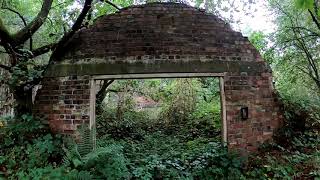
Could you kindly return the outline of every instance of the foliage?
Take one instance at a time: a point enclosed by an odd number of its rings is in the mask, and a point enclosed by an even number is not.
[[[296,7],[300,8],[311,9],[313,8],[313,5],[314,1],[312,0],[296,0],[294,1],[296,6]]]
[[[132,178],[145,179],[164,179],[168,178],[170,179],[191,178],[202,179],[205,177],[213,177],[222,178],[233,177],[233,175],[239,176],[241,173],[242,160],[233,155],[229,155],[225,147],[222,147],[220,142],[216,139],[197,138],[188,141],[174,135],[166,135],[159,131],[150,134],[146,134],[143,141],[138,141],[130,139],[124,139],[122,142],[111,140],[107,137],[104,139],[100,139],[98,144],[112,144],[119,143],[123,145],[125,150],[124,152],[126,157],[130,160],[129,166],[129,170]]]
[[[64,159],[64,166],[72,168],[79,172],[86,172],[87,175],[97,178],[102,179],[119,179],[128,177],[127,162],[122,152],[122,146],[114,144],[110,145],[105,145],[104,147],[100,147],[93,151],[85,155],[81,156],[79,152],[78,145],[74,144],[73,148],[68,150],[66,148],[66,155]]]
[[[320,169],[319,164],[320,141],[319,134],[320,121],[319,120],[319,101],[313,101],[306,96],[298,98],[295,96],[287,96],[282,96],[282,100],[284,108],[284,113],[286,117],[283,127],[279,130],[274,138],[275,142],[264,144],[260,149],[259,154],[250,158],[246,175],[248,178],[261,179],[294,179],[292,178],[301,179],[315,179],[319,178]]]
[[[165,106],[162,111],[162,117],[166,122],[176,124],[184,123],[184,121],[188,118],[189,114],[193,112],[195,108],[196,100],[197,97],[196,90],[199,89],[199,84],[196,79],[178,79],[170,83],[166,88],[167,95],[164,99]]]
[[[153,131],[158,128],[164,128],[168,132],[173,131],[180,126],[184,128],[183,123],[189,127],[186,130],[193,134],[201,134],[204,132],[211,134],[218,133],[213,129],[219,129],[221,124],[220,113],[220,98],[216,80],[212,78],[205,78],[201,79],[195,78],[193,79],[169,79],[137,80],[115,81],[107,91],[110,92],[106,98],[104,108],[101,114],[97,114],[97,128],[99,136],[105,133],[110,134],[115,138],[129,137],[138,139],[141,138],[142,131]],[[139,109],[133,99],[138,97],[149,98],[154,104],[146,108]],[[196,130],[203,128],[203,131]],[[192,127],[197,127],[192,130]]]
[[[230,152],[221,144],[218,128],[212,121],[208,124],[207,118],[218,115],[220,108],[213,108],[213,113],[207,109],[212,110],[213,104],[206,107],[210,101],[215,102],[219,100],[214,93],[210,94],[211,90],[207,90],[206,84],[217,92],[217,87],[210,83],[217,84],[213,82],[201,82],[197,89],[197,94],[201,94],[197,100],[194,110],[184,123],[167,126],[149,118],[147,113],[137,112],[133,105],[129,105],[124,112],[123,121],[116,122],[116,109],[106,108],[99,120],[103,123],[103,117],[107,121],[103,129],[98,130],[97,148],[93,152],[89,149],[94,149],[92,135],[86,126],[80,128],[78,141],[69,143],[63,141],[64,149],[60,140],[55,138],[46,131],[46,126],[30,116],[25,116],[19,120],[13,118],[2,121],[1,129],[1,161],[0,166],[2,174],[10,178],[49,179],[178,179],[270,179],[315,178],[320,177],[319,117],[317,104],[306,97],[301,96],[301,100],[291,96],[282,96],[287,119],[284,127],[278,134],[274,142],[262,146],[258,154],[254,154],[246,159]],[[163,91],[157,96],[160,100],[164,94],[170,94],[170,91]],[[139,84],[140,91],[144,89],[138,81],[132,84]],[[304,122],[304,129],[299,122]],[[172,84],[166,81],[167,86]],[[204,99],[203,95],[208,95]]]
[[[319,2],[312,0],[296,0],[294,5],[291,1],[286,1],[270,0],[269,5],[270,7],[276,15],[276,23],[278,27],[276,32],[274,34],[273,38],[274,45],[277,50],[277,61],[274,62],[274,70],[279,72],[280,77],[284,79],[283,83],[287,81],[291,83],[295,83],[295,81],[304,85],[309,92],[314,92],[319,94],[320,84],[319,77],[319,60],[318,53],[319,43],[318,43],[320,27],[319,20],[320,18],[318,12]]]
[[[139,133],[138,133],[141,129],[145,127],[146,123],[144,118],[146,117],[141,113],[129,112],[125,112],[124,115],[124,119],[120,121],[115,116],[115,110],[113,109],[107,109],[109,110],[103,112],[103,114],[99,116],[99,119],[97,119],[97,127],[98,137],[102,136],[104,134],[110,134],[115,138],[130,137],[139,138]],[[137,120],[137,124],[133,124],[132,120]]]
[[[0,169],[5,176],[9,176],[13,178],[21,176],[21,174],[30,173],[37,168],[48,166],[52,166],[60,161],[59,156],[61,156],[62,152],[60,148],[62,143],[61,138],[54,136],[49,133],[48,128],[42,124],[40,120],[36,119],[29,115],[25,115],[20,118],[22,119],[8,118],[2,122],[5,126],[0,129]]]
[[[260,177],[260,179],[274,178],[275,179],[292,179],[293,177],[298,178],[306,179],[319,178],[320,169],[319,164],[319,143],[320,141],[316,134],[310,135],[313,133],[309,133],[299,136],[289,137],[293,140],[289,148],[287,144],[282,145],[281,142],[267,145],[260,154],[250,161],[249,170],[246,175],[250,177]]]
[[[267,62],[268,62],[272,67],[275,62],[279,58],[275,48],[270,45],[270,43],[271,35],[268,35],[260,31],[256,32],[250,32],[249,35],[249,40],[260,53],[263,57],[263,59]]]
[[[252,32],[250,40],[262,54],[263,58],[273,67],[276,87],[282,99],[286,120],[283,128],[279,130],[274,142],[262,145],[258,153],[245,160],[227,150],[220,142],[220,120],[219,90],[215,80],[202,79],[158,80],[140,81],[136,80],[124,81],[115,83],[112,90],[119,94],[119,100],[114,107],[105,104],[103,113],[97,115],[98,140],[96,150],[93,141],[92,131],[85,128],[79,131],[79,141],[68,144],[59,137],[50,133],[48,127],[39,120],[29,115],[0,119],[0,178],[19,179],[313,179],[320,178],[320,149],[319,144],[320,116],[319,77],[318,73],[319,65],[319,18],[318,1],[310,0],[281,1],[277,0],[269,0],[269,6],[274,12],[278,29],[274,34],[267,35],[262,32]],[[30,41],[15,46],[13,54],[18,53],[19,62],[11,66],[7,76],[1,76],[0,81],[10,85],[11,90],[21,86],[24,91],[36,85],[41,77],[43,68],[47,65],[51,55],[47,50],[45,55],[40,57],[32,57],[33,50],[44,45],[57,42],[74,23],[80,12],[80,1],[65,0],[54,2],[47,20],[33,36],[33,48],[30,48]],[[2,1],[0,28],[7,34],[13,34],[24,26],[19,15],[5,8],[11,8],[23,15],[27,22],[31,22],[41,8],[41,1],[16,1]],[[207,1],[198,0],[192,1],[198,7],[205,7],[207,11],[217,13],[239,11],[239,7],[227,3],[235,1]],[[142,95],[164,104],[160,116],[153,110],[146,112],[136,110],[133,95]],[[82,25],[88,26],[99,16],[117,11],[106,3],[96,1],[90,14],[92,19],[88,17]],[[147,1],[129,1],[115,0],[114,3],[122,7]],[[1,56],[0,64],[8,65],[5,54]],[[251,1],[241,0],[247,8]]]

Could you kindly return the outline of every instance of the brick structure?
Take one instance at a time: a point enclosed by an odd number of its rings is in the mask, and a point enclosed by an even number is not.
[[[88,122],[91,116],[91,124],[94,119],[94,112],[90,112],[90,83],[97,75],[141,74],[164,73],[219,73],[224,75],[226,122],[227,120],[227,139],[229,147],[241,149],[248,151],[254,151],[262,142],[272,139],[272,135],[281,123],[282,117],[272,83],[272,76],[270,68],[263,60],[256,49],[251,45],[247,38],[231,29],[229,25],[217,17],[201,10],[183,4],[167,3],[153,3],[145,5],[131,6],[113,14],[100,17],[90,28],[80,30],[67,45],[65,54],[52,65],[46,73],[42,88],[38,93],[35,111],[46,116],[53,130],[71,134],[78,124]],[[243,120],[240,115],[240,107],[248,107],[248,119]]]
[[[40,118],[47,119],[52,130],[56,132],[67,134],[72,134],[76,129],[78,125],[82,125],[84,123],[89,124],[90,98],[90,76],[69,76],[67,77],[63,77],[45,78],[42,82],[42,88],[40,89],[36,98],[36,103],[33,110]]]

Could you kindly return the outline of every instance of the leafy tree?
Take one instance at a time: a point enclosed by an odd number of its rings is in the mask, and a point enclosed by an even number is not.
[[[320,18],[319,13],[319,2],[316,0],[295,0],[295,4],[288,0],[284,1],[274,0],[270,0],[270,6],[276,14],[276,22],[278,26],[277,32],[275,34],[276,45],[280,53],[279,55],[283,61],[278,63],[283,63],[294,72],[294,75],[304,77],[306,74],[310,79],[304,82],[312,82],[308,85],[315,88],[318,93],[320,92],[319,55],[318,51],[319,47],[320,27],[319,22]],[[300,78],[298,76],[294,79]]]
[[[268,35],[260,31],[256,31],[258,32],[250,32],[249,39],[249,40],[261,54],[262,55],[264,60],[268,62],[268,63],[272,65],[277,59],[278,58],[275,47],[271,46],[270,41],[270,35]]]
[[[34,48],[33,39],[37,32],[41,32],[41,28],[48,18],[50,10],[59,5],[59,3],[67,3],[71,4],[72,1],[61,2],[57,1],[53,4],[53,0],[43,0],[40,11],[37,14],[30,22],[25,19],[23,14],[19,13],[16,9],[20,8],[21,9],[26,7],[21,5],[24,3],[20,1],[9,2],[11,1],[2,1],[2,10],[6,10],[12,12],[20,18],[24,26],[14,33],[12,29],[13,26],[0,19],[0,44],[4,51],[8,56],[8,62],[5,64],[1,64],[0,67],[8,72],[8,77],[2,77],[4,82],[8,84],[11,91],[12,92],[17,105],[16,110],[17,115],[27,112],[31,112],[32,102],[32,88],[41,81],[42,73],[46,68],[48,64],[51,64],[54,58],[58,56],[62,51],[64,46],[69,39],[74,35],[76,31],[80,29],[90,9],[93,0],[86,0],[83,5],[82,9],[71,27],[60,39],[48,44]],[[50,51],[53,50],[50,59],[47,63],[41,64],[35,62],[35,58]],[[31,1],[27,4],[30,5]]]

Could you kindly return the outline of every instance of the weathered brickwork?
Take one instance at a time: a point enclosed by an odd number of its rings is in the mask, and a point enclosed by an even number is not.
[[[53,130],[65,133],[72,133],[78,124],[88,122],[90,111],[90,91],[89,82],[90,78],[99,75],[170,73],[224,73],[227,129],[227,139],[229,147],[253,152],[261,143],[271,139],[276,129],[280,127],[282,121],[282,117],[272,83],[272,76],[270,68],[263,60],[256,49],[251,45],[247,38],[231,29],[229,25],[213,15],[187,5],[170,3],[153,3],[139,6],[134,6],[124,9],[119,12],[99,18],[92,26],[77,33],[67,46],[68,51],[46,72],[46,78],[43,82],[43,86],[37,97],[37,112],[47,117]],[[240,113],[241,107],[248,107],[248,119],[242,120]]]
[[[48,120],[50,126],[53,131],[56,132],[67,134],[73,133],[77,126],[85,123],[89,123],[90,96],[90,83],[89,76],[71,76],[67,77],[45,78],[42,82],[42,88],[38,91],[36,99],[36,103],[34,108],[34,112],[40,117]]]
[[[253,151],[261,144],[266,141],[272,139],[273,134],[280,126],[283,118],[280,109],[279,103],[273,90],[272,79],[272,74],[264,72],[259,74],[247,76],[247,73],[228,73],[225,78],[225,94],[226,100],[227,122],[227,134],[229,147],[233,147],[244,150]],[[240,114],[240,110],[243,106],[248,107],[248,120],[242,120]]]
[[[114,14],[105,16],[99,19],[89,28],[83,30],[75,36],[73,40],[69,45],[69,50],[64,58],[76,61],[87,58],[103,58],[104,60],[120,60],[172,60],[177,59],[178,61],[186,59],[184,55],[193,55],[195,59],[204,54],[204,60],[209,59],[236,61],[262,61],[259,54],[256,50],[249,42],[247,38],[242,36],[241,33],[232,30],[229,25],[215,16],[198,9],[183,4],[161,3],[163,4],[156,3],[146,5],[130,7]]]

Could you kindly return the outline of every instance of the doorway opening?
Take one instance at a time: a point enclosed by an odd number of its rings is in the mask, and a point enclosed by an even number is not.
[[[172,73],[170,74],[137,74],[96,76],[91,80],[90,124],[90,128],[94,129],[98,138],[107,135],[114,139],[122,139],[126,138],[137,139],[144,139],[141,134],[158,133],[166,135],[179,136],[186,134],[192,139],[184,139],[187,141],[194,140],[194,137],[209,137],[227,143],[227,131],[225,100],[223,74],[211,73]]]
[[[132,174],[133,179],[164,179],[167,177],[188,177],[197,172],[197,168],[206,168],[206,163],[211,162],[211,157],[221,153],[225,153],[226,149],[221,142],[226,142],[226,124],[225,101],[223,75],[219,76],[216,74],[162,74],[142,75],[121,75],[103,76],[95,77],[91,82],[91,110],[90,126],[96,134],[95,145],[98,150],[103,150],[112,152],[116,159],[119,155],[122,164],[127,164],[128,171]],[[101,92],[104,92],[103,98],[100,97]]]

